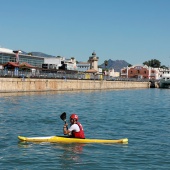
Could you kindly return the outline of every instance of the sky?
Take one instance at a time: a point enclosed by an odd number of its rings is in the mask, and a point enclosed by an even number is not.
[[[99,64],[102,64],[106,60],[124,60],[133,65],[142,64],[146,61],[156,59],[160,61],[162,65],[170,66],[170,0],[0,0],[0,47],[2,47],[14,50],[22,50],[26,52],[42,52],[50,55],[61,56],[68,58],[75,57],[77,61],[82,61],[86,62],[94,51],[99,58]]]

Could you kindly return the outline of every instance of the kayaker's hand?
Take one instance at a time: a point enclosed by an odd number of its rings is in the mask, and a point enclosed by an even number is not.
[[[65,124],[63,127],[63,131],[64,135],[67,135],[68,133],[68,124]]]
[[[62,127],[65,129],[68,129],[68,124],[66,124]]]
[[[65,124],[64,127],[68,128],[68,124]]]

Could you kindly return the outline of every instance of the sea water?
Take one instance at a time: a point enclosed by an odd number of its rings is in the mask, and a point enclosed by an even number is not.
[[[43,170],[60,169],[77,169],[75,170],[90,169],[94,170],[97,169],[127,169],[131,170],[158,169],[170,169],[170,89],[121,89],[123,90],[89,91],[57,92],[27,93],[0,93],[0,169],[13,169],[20,170],[39,169]],[[84,127],[86,138],[111,139],[129,138],[129,144],[72,144],[50,143],[28,143],[18,142],[17,135],[32,137],[43,136],[63,135],[63,126],[64,122],[59,118],[62,112],[67,112],[67,122],[69,122],[69,117],[71,113],[75,113],[79,115],[79,120]]]

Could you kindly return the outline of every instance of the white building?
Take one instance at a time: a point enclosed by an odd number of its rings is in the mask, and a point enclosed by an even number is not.
[[[120,76],[120,72],[115,72],[113,68],[109,69],[108,71],[104,71],[104,74],[111,77],[119,77]]]
[[[86,62],[81,62],[77,63],[77,70],[81,72],[84,72],[90,69],[90,63]]]
[[[76,59],[73,57],[69,58],[71,59],[65,59],[64,62],[65,68],[68,70],[77,70]]]
[[[159,78],[157,79],[162,79],[162,78],[166,79],[170,79],[170,68],[166,69],[160,68],[159,71]]]
[[[58,68],[62,66],[61,62],[64,61],[65,58],[63,57],[52,57],[48,58],[44,58],[44,64],[42,64],[42,68],[51,69],[60,69]]]

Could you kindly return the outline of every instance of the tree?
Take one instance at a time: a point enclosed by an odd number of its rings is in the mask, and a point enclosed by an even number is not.
[[[129,64],[128,67],[131,67],[133,65]]]
[[[147,65],[148,67],[159,68],[161,66],[161,62],[159,60],[155,59],[150,59],[152,60],[145,61],[143,64],[143,65]]]
[[[163,65],[161,66],[160,67],[160,68],[167,69],[168,69],[168,67],[164,65]]]
[[[32,53],[30,52],[27,54],[32,56]]]
[[[104,62],[105,68],[108,66],[108,61],[106,59]]]

